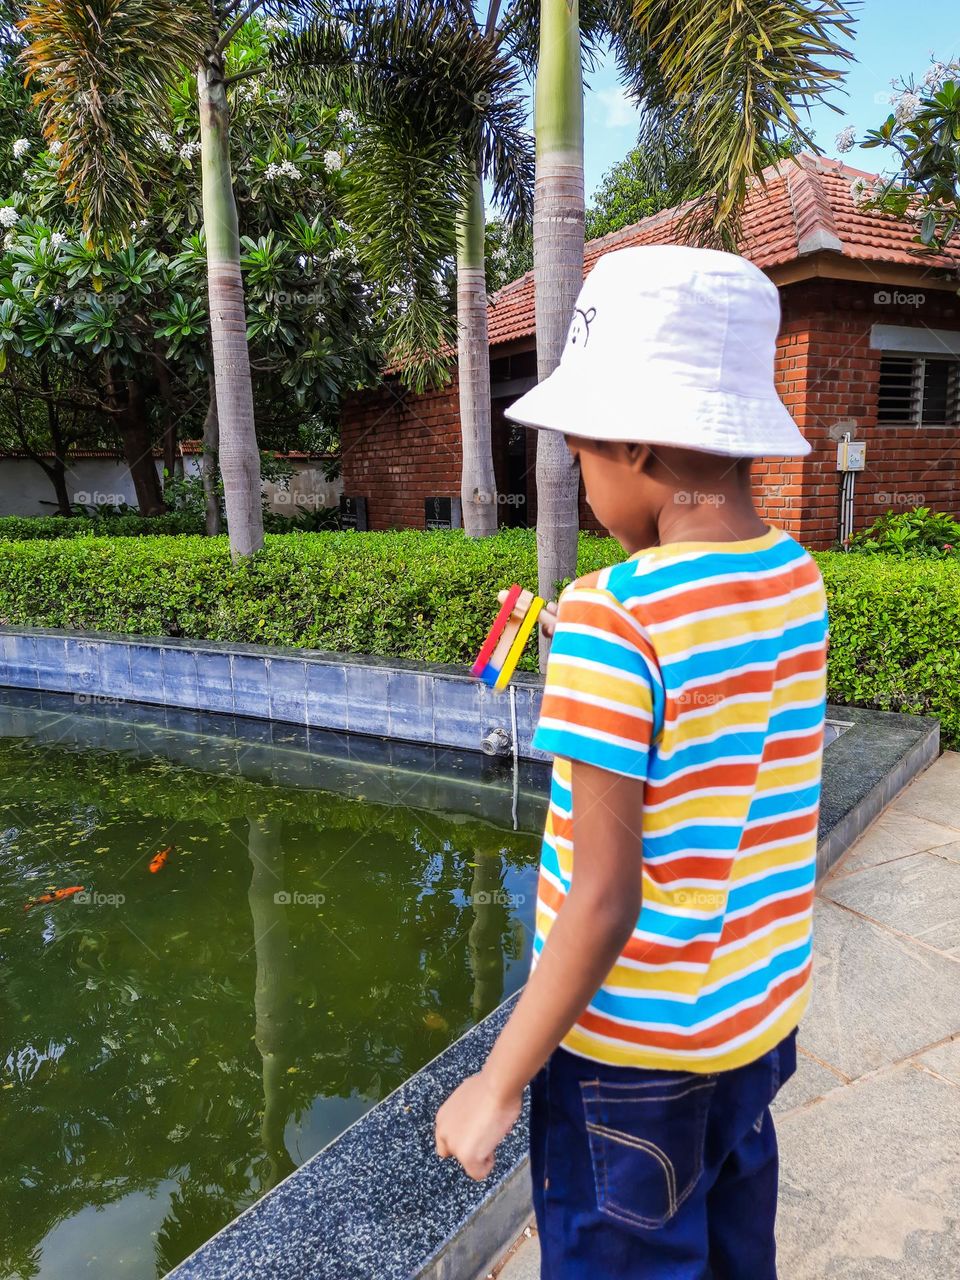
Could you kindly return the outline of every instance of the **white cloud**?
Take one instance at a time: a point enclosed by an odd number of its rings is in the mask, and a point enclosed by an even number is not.
[[[597,91],[595,96],[598,102],[605,110],[604,127],[611,128],[636,127],[640,114],[621,86],[611,88]]]

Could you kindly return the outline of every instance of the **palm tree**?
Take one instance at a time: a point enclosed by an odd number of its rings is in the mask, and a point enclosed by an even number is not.
[[[521,84],[536,64],[539,15],[537,0],[516,0],[509,6],[490,0],[482,23],[468,0],[404,0],[389,6],[373,0],[366,5],[348,4],[304,28],[277,50],[282,65],[303,84],[314,73],[326,95],[339,95],[380,142],[381,181],[365,194],[354,221],[358,229],[383,223],[389,230],[369,255],[370,271],[389,282],[397,276],[395,261],[410,255],[409,245],[397,232],[397,209],[416,209],[416,201],[398,197],[396,173],[404,173],[411,152],[421,157],[416,180],[426,176],[434,187],[441,171],[463,175],[460,189],[451,188],[448,256],[455,257],[457,270],[457,345],[462,453],[461,497],[465,532],[472,537],[493,534],[497,527],[496,485],[491,448],[491,408],[484,243],[486,227],[483,184],[487,181],[509,227],[518,235],[529,223],[532,211],[533,155],[525,130]],[[443,371],[430,366],[429,351],[440,351],[444,330],[439,324],[435,348],[416,348],[395,332],[394,359],[414,386]],[[588,0],[582,34],[585,60],[591,59],[604,26],[604,4]],[[449,152],[441,157],[436,140],[449,139]],[[378,188],[390,181],[389,201]],[[440,262],[444,247],[438,244],[436,262]]]
[[[751,181],[759,176],[782,132],[816,150],[797,113],[842,80],[842,70],[822,60],[842,62],[852,55],[836,41],[853,35],[850,13],[836,0],[727,0],[705,7],[701,0],[611,0],[607,13],[613,48],[630,93],[643,106],[640,145],[653,151],[682,136],[695,156],[702,194],[689,221],[691,237],[736,247],[740,217]],[[540,0],[540,41],[535,110],[537,172],[535,192],[534,247],[538,376],[542,379],[556,367],[582,278],[583,174],[582,88],[580,73],[580,15],[577,0]],[[539,591],[548,598],[576,569],[577,498],[580,480],[559,436],[540,433],[537,458]]]
[[[480,28],[470,4],[404,0],[394,4],[350,4],[310,23],[278,47],[278,62],[298,85],[318,85],[325,95],[335,96],[361,119],[358,146],[372,154],[351,157],[364,173],[375,157],[378,180],[353,196],[352,222],[367,238],[367,266],[391,290],[405,277],[411,257],[419,257],[429,278],[436,280],[443,259],[457,261],[457,342],[463,466],[461,491],[464,528],[471,537],[495,533],[497,525],[496,484],[492,459],[487,298],[484,264],[484,178],[492,182],[494,198],[511,226],[530,225],[533,193],[533,153],[524,125],[524,107],[519,66],[488,26]],[[436,297],[435,343],[422,346],[423,326],[414,331],[388,324],[392,361],[415,388],[446,375],[445,361],[437,358],[454,339],[440,297]],[[423,257],[424,206],[427,199],[446,228]],[[447,200],[441,212],[436,196]]]

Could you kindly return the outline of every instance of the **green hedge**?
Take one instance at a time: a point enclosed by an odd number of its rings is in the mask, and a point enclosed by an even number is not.
[[[302,646],[460,664],[471,661],[491,621],[497,589],[513,581],[536,583],[535,537],[529,530],[505,530],[491,540],[471,541],[453,532],[269,534],[261,556],[234,567],[224,538],[187,537],[0,542],[0,623]],[[960,563],[883,556],[854,556],[830,552],[817,554],[827,587],[831,616],[829,695],[835,702],[938,716],[945,745],[960,746]],[[613,540],[581,535],[578,572],[584,573],[623,557]],[[536,660],[531,646],[522,665],[532,670]]]
[[[135,513],[92,517],[78,516],[0,517],[0,541],[87,537],[91,536],[118,537],[166,536],[184,534],[202,534],[204,530],[203,517],[186,512],[173,512],[168,514],[146,517]]]

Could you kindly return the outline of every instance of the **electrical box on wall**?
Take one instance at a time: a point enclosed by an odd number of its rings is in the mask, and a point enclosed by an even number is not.
[[[844,439],[838,443],[837,460],[837,471],[862,471],[865,467],[865,455],[866,447],[865,442]]]

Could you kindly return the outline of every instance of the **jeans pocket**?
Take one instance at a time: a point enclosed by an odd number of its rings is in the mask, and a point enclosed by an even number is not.
[[[643,1082],[623,1084],[597,1080],[584,1081],[580,1084],[599,1212],[622,1223],[656,1230],[668,1222],[695,1187],[702,1171],[706,1125],[717,1076],[686,1073]]]

